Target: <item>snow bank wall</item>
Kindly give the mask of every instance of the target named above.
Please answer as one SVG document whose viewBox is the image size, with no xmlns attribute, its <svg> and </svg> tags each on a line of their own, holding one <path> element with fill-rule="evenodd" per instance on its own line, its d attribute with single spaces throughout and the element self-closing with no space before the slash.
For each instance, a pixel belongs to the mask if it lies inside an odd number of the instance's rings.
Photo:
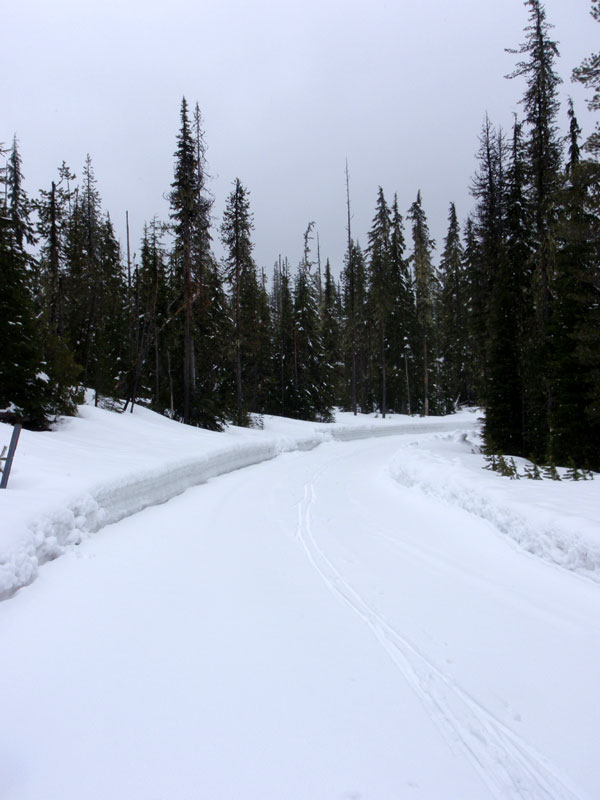
<svg viewBox="0 0 600 800">
<path fill-rule="evenodd" d="M 274 437 L 265 432 L 266 440 L 240 443 L 230 440 L 222 447 L 180 460 L 166 459 L 163 463 L 126 477 L 120 476 L 109 482 L 105 481 L 75 498 L 64 497 L 63 502 L 2 534 L 0 545 L 0 601 L 35 579 L 40 565 L 59 556 L 69 547 L 78 543 L 104 526 L 136 513 L 147 507 L 165 502 L 193 486 L 206 482 L 210 478 L 271 459 L 283 452 L 312 449 L 325 441 L 347 441 L 379 436 L 432 433 L 477 427 L 477 421 L 424 421 L 420 424 L 388 424 L 382 421 L 376 424 L 324 425 L 317 428 L 307 424 L 304 435 L 294 434 Z"/>
<path fill-rule="evenodd" d="M 549 563 L 568 570 L 600 583 L 600 543 L 597 523 L 586 509 L 582 496 L 577 493 L 589 484 L 557 484 L 552 481 L 541 482 L 524 480 L 518 485 L 492 472 L 486 472 L 478 467 L 479 474 L 474 474 L 459 463 L 442 462 L 423 453 L 421 460 L 413 455 L 409 461 L 397 456 L 390 465 L 390 474 L 401 485 L 417 488 L 432 497 L 459 507 L 487 521 L 499 532 L 510 539 L 521 549 Z M 548 498 L 543 495 L 544 490 L 564 490 L 562 508 L 553 508 Z"/>
</svg>

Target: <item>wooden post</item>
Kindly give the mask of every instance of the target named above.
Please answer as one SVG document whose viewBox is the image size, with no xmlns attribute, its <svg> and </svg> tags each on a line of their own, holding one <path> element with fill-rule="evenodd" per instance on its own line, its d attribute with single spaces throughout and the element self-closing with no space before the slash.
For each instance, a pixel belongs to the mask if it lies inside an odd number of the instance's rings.
<svg viewBox="0 0 600 800">
<path fill-rule="evenodd" d="M 0 489 L 6 489 L 11 469 L 15 451 L 17 446 L 22 426 L 17 423 L 14 427 L 8 451 L 8 455 L 6 457 L 1 479 L 0 484 Z"/>
</svg>

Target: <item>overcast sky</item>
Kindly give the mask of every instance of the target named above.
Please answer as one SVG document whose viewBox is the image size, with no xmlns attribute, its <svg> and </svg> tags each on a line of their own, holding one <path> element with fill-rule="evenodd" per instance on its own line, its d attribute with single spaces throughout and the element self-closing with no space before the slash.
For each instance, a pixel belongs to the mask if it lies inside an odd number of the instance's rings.
<svg viewBox="0 0 600 800">
<path fill-rule="evenodd" d="M 323 259 L 328 256 L 338 272 L 346 243 L 345 158 L 349 161 L 353 235 L 365 245 L 380 184 L 390 202 L 395 191 L 404 216 L 420 188 L 439 256 L 450 201 L 455 201 L 461 221 L 473 206 L 468 191 L 484 114 L 509 129 L 523 91 L 522 80 L 504 80 L 517 60 L 503 49 L 521 44 L 528 14 L 522 0 L 307 0 L 97 0 L 23 0 L 3 11 L 0 62 L 2 109 L 0 143 L 18 135 L 28 193 L 48 187 L 63 159 L 79 175 L 87 152 L 91 154 L 104 207 L 109 212 L 123 241 L 125 210 L 129 210 L 133 249 L 138 250 L 143 223 L 156 215 L 166 220 L 181 97 L 185 94 L 191 108 L 197 100 L 203 116 L 214 205 L 215 235 L 232 182 L 238 176 L 251 192 L 256 261 L 269 271 L 280 252 L 295 266 L 301 258 L 303 233 L 309 221 L 315 220 Z M 593 125 L 584 107 L 585 92 L 569 80 L 572 68 L 598 47 L 600 29 L 589 14 L 591 0 L 546 0 L 546 12 L 560 46 L 561 96 L 572 95 L 585 131 Z M 564 107 L 560 121 L 566 131 Z"/>
</svg>

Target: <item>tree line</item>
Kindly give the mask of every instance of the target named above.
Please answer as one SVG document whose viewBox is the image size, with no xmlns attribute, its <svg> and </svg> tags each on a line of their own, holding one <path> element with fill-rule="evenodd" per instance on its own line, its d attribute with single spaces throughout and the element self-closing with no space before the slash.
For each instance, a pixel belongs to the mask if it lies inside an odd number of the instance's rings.
<svg viewBox="0 0 600 800">
<path fill-rule="evenodd" d="M 42 429 L 58 413 L 73 413 L 83 386 L 93 391 L 97 403 L 112 397 L 124 411 L 140 402 L 185 423 L 216 429 L 229 422 L 248 426 L 254 414 L 270 413 L 311 420 L 330 421 L 335 406 L 358 412 L 441 414 L 454 410 L 461 402 L 485 406 L 485 437 L 490 452 L 522 455 L 550 463 L 573 461 L 586 468 L 600 468 L 600 218 L 600 134 L 598 127 L 584 145 L 572 103 L 566 136 L 558 131 L 558 48 L 540 0 L 524 0 L 530 16 L 523 44 L 512 52 L 519 58 L 511 77 L 524 79 L 523 114 L 507 133 L 484 119 L 472 188 L 476 207 L 461 228 L 454 203 L 449 206 L 447 231 L 438 265 L 420 191 L 403 219 L 396 195 L 389 201 L 380 187 L 365 248 L 352 235 L 348 167 L 346 171 L 348 247 L 337 279 L 328 260 L 322 263 L 314 221 L 306 225 L 302 260 L 294 269 L 280 256 L 268 277 L 253 259 L 253 221 L 248 187 L 235 179 L 219 229 L 212 229 L 201 112 L 181 101 L 168 222 L 152 219 L 145 226 L 137 260 L 121 250 L 110 215 L 103 210 L 91 159 L 87 157 L 80 181 L 63 162 L 54 181 L 33 200 L 26 195 L 17 138 L 7 150 L 0 190 L 0 418 Z M 574 71 L 573 78 L 592 89 L 591 109 L 600 109 L 600 55 L 592 54 Z M 213 236 L 219 237 L 226 255 L 218 261 L 213 252 Z M 600 22 L 600 2 L 593 0 L 592 15 Z"/>
</svg>

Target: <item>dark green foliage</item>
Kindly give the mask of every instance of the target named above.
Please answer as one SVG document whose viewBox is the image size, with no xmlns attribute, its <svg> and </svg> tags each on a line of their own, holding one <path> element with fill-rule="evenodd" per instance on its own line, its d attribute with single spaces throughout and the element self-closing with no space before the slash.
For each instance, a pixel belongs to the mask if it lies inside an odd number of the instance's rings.
<svg viewBox="0 0 600 800">
<path fill-rule="evenodd" d="M 395 194 L 391 212 L 391 223 L 389 248 L 390 268 L 389 290 L 391 298 L 388 325 L 389 350 L 388 367 L 388 391 L 390 399 L 390 407 L 396 411 L 408 414 L 412 413 L 411 388 L 416 385 L 415 354 L 417 348 L 416 333 L 416 311 L 413 281 L 408 260 L 405 256 L 405 242 L 402 216 L 399 211 L 397 197 Z"/>
<path fill-rule="evenodd" d="M 543 473 L 543 478 L 550 479 L 556 481 L 560 481 L 561 479 L 556 467 L 553 463 L 551 463 L 544 467 Z"/>
<path fill-rule="evenodd" d="M 468 332 L 467 319 L 469 298 L 467 281 L 464 265 L 464 257 L 455 205 L 451 202 L 448 220 L 448 231 L 445 239 L 440 268 L 440 286 L 438 300 L 437 316 L 439 333 L 438 340 L 439 352 L 444 355 L 441 367 L 441 396 L 443 408 L 447 411 L 455 410 L 459 401 L 468 398 L 470 391 L 468 383 L 467 365 L 468 355 Z"/>
<path fill-rule="evenodd" d="M 275 379 L 272 386 L 272 392 L 268 407 L 269 412 L 280 415 L 289 415 L 294 404 L 295 388 L 295 377 L 294 360 L 295 354 L 294 311 L 288 264 L 280 259 L 275 266 L 272 295 L 271 299 L 274 341 L 273 346 Z"/>
<path fill-rule="evenodd" d="M 67 375 L 74 378 L 77 371 L 68 364 L 68 357 L 54 339 L 48 341 L 45 354 L 43 332 L 36 318 L 34 297 L 37 292 L 35 262 L 25 249 L 25 245 L 34 243 L 33 228 L 29 219 L 31 206 L 22 186 L 21 161 L 15 137 L 8 163 L 8 171 L 4 178 L 8 192 L 1 191 L 0 210 L 0 342 L 0 418 L 10 422 L 19 422 L 33 429 L 45 429 L 53 415 L 71 409 L 70 393 L 64 390 L 63 378 Z M 49 357 L 56 354 L 57 358 L 49 362 Z"/>
<path fill-rule="evenodd" d="M 593 318 L 599 297 L 598 272 L 600 261 L 600 223 L 594 198 L 600 190 L 600 167 L 594 162 L 580 162 L 577 145 L 578 127 L 571 106 L 571 157 L 567 170 L 566 185 L 560 196 L 560 213 L 556 231 L 557 247 L 553 310 L 550 331 L 549 359 L 552 400 L 550 424 L 549 452 L 554 462 L 563 463 L 571 456 L 580 465 L 599 466 L 598 445 L 600 438 L 600 419 L 594 412 L 598 387 L 594 377 L 600 366 L 600 354 L 596 348 L 600 343 L 597 330 L 593 329 Z M 595 343 L 592 348 L 581 344 L 590 340 Z"/>
<path fill-rule="evenodd" d="M 332 275 L 329 260 L 327 260 L 325 267 L 325 277 L 321 297 L 320 310 L 320 332 L 323 350 L 323 359 L 329 370 L 329 379 L 332 389 L 332 396 L 335 401 L 339 399 L 342 389 L 343 377 L 341 304 L 338 290 Z"/>
<path fill-rule="evenodd" d="M 485 436 L 499 451 L 516 453 L 522 455 L 529 450 L 526 430 L 524 386 L 529 340 L 524 330 L 531 331 L 531 320 L 528 316 L 526 303 L 529 281 L 528 267 L 530 256 L 527 240 L 527 206 L 524 195 L 523 156 L 520 125 L 515 121 L 509 166 L 505 173 L 503 165 L 505 154 L 502 138 L 496 139 L 496 186 L 493 190 L 498 208 L 493 226 L 483 229 L 489 237 L 486 248 L 490 255 L 489 294 L 487 302 L 486 395 L 486 413 Z"/>
<path fill-rule="evenodd" d="M 526 39 L 519 49 L 508 51 L 524 56 L 510 77 L 525 77 L 526 87 L 522 101 L 528 126 L 527 147 L 528 198 L 530 203 L 532 228 L 532 275 L 531 288 L 533 313 L 532 318 L 531 343 L 526 379 L 529 389 L 526 399 L 526 416 L 525 447 L 543 457 L 549 432 L 549 418 L 552 402 L 552 394 L 549 381 L 548 360 L 549 328 L 552 310 L 552 285 L 554 280 L 556 244 L 555 240 L 556 202 L 561 180 L 561 144 L 556 122 L 559 107 L 557 95 L 561 81 L 555 70 L 555 62 L 559 54 L 557 44 L 549 35 L 552 26 L 547 22 L 544 7 L 539 0 L 524 0 L 529 12 L 529 25 L 525 28 Z"/>
<path fill-rule="evenodd" d="M 528 479 L 537 480 L 542 480 L 541 473 L 538 466 L 535 462 L 531 462 L 531 464 L 525 467 L 525 475 Z"/>
<path fill-rule="evenodd" d="M 250 425 L 249 411 L 263 412 L 268 401 L 270 383 L 272 379 L 271 360 L 271 330 L 268 307 L 268 298 L 262 281 L 259 282 L 252 254 L 253 245 L 251 239 L 253 223 L 246 189 L 237 178 L 229 198 L 221 228 L 221 237 L 226 250 L 225 277 L 230 287 L 229 302 L 233 327 L 233 335 L 231 348 L 236 391 L 236 425 Z"/>
<path fill-rule="evenodd" d="M 415 295 L 417 336 L 419 343 L 419 352 L 422 368 L 422 392 L 420 396 L 421 414 L 428 416 L 430 408 L 430 388 L 432 368 L 436 355 L 432 350 L 434 331 L 434 302 L 435 280 L 431 254 L 435 243 L 430 237 L 426 215 L 422 206 L 421 195 L 419 190 L 416 201 L 412 205 L 408 214 L 412 227 L 413 252 L 411 257 L 415 278 Z"/>
<path fill-rule="evenodd" d="M 227 334 L 227 306 L 218 270 L 214 264 L 210 250 L 210 200 L 205 189 L 205 151 L 199 110 L 196 105 L 193 127 L 189 121 L 187 103 L 184 97 L 181 106 L 174 175 L 170 197 L 174 239 L 172 258 L 173 302 L 175 306 L 172 323 L 174 358 L 169 369 L 173 390 L 174 413 L 184 422 L 219 429 L 232 407 L 231 392 L 225 372 L 225 342 L 229 341 Z"/>
<path fill-rule="evenodd" d="M 346 409 L 353 410 L 353 399 L 356 400 L 357 409 L 364 413 L 370 411 L 368 384 L 368 371 L 369 331 L 367 305 L 367 293 L 366 270 L 363 252 L 357 243 L 352 242 L 350 251 L 346 253 L 344 268 L 341 275 L 342 293 L 342 312 L 345 331 L 343 335 L 344 383 L 341 399 L 341 406 Z M 355 386 L 355 399 L 352 392 L 353 382 Z"/>
<path fill-rule="evenodd" d="M 377 365 L 378 380 L 372 388 L 374 394 L 378 399 L 378 406 L 381 414 L 385 418 L 388 408 L 387 386 L 388 378 L 387 354 L 390 345 L 389 338 L 389 323 L 392 309 L 397 301 L 392 284 L 391 255 L 391 222 L 390 211 L 386 203 L 382 188 L 379 187 L 376 210 L 368 237 L 368 253 L 369 257 L 368 274 L 368 315 L 373 324 L 372 339 L 374 360 Z"/>
</svg>

